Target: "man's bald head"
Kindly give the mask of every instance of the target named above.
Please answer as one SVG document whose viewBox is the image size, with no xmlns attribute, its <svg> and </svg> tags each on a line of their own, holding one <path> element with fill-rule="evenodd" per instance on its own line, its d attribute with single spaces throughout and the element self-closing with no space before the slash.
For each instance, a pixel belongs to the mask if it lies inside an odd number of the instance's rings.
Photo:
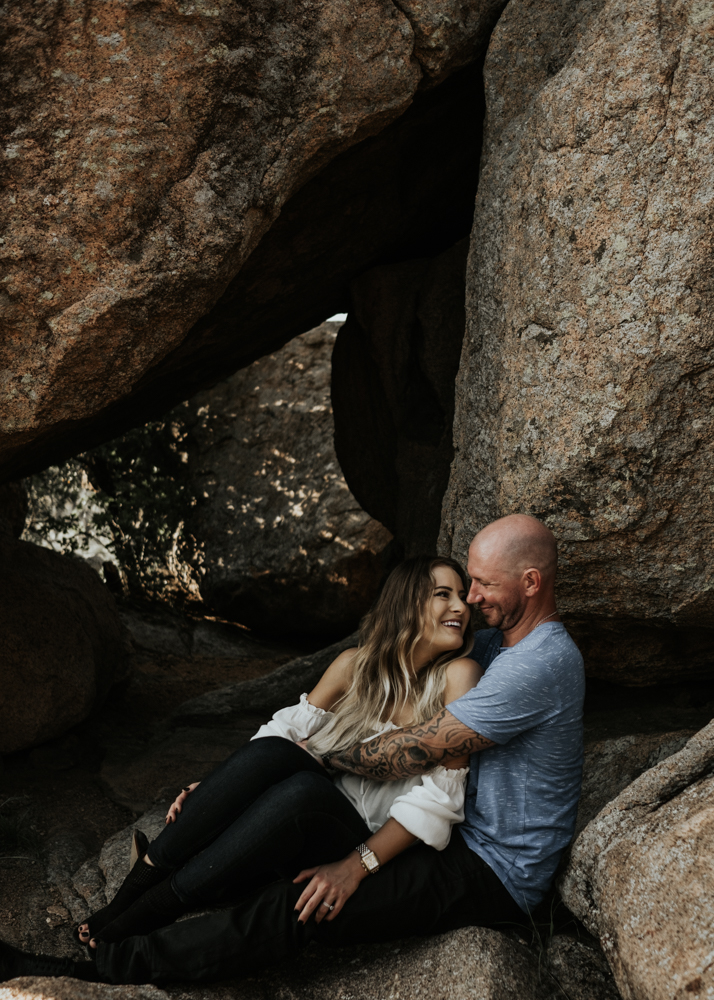
<svg viewBox="0 0 714 1000">
<path fill-rule="evenodd" d="M 497 563 L 503 571 L 518 577 L 527 569 L 532 568 L 538 569 L 544 581 L 550 583 L 554 580 L 557 566 L 557 544 L 553 533 L 536 518 L 522 514 L 514 514 L 498 519 L 488 525 L 474 537 L 469 552 L 479 559 Z"/>
</svg>

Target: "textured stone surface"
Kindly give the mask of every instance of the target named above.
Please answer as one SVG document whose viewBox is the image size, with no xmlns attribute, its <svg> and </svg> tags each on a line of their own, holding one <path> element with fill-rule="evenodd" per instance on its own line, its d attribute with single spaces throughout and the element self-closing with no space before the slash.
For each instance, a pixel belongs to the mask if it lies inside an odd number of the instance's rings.
<svg viewBox="0 0 714 1000">
<path fill-rule="evenodd" d="M 166 1000 L 167 996 L 166 992 L 154 986 L 114 986 L 106 984 L 90 983 L 68 978 L 21 977 L 0 986 L 0 1000 Z"/>
<path fill-rule="evenodd" d="M 0 753 L 7 753 L 53 739 L 87 717 L 92 709 L 104 699 L 111 685 L 127 676 L 129 645 L 112 597 L 95 572 L 81 561 L 6 536 L 0 538 L 0 561 L 4 569 L 0 577 L 0 633 L 3 637 L 2 682 L 0 689 Z"/>
<path fill-rule="evenodd" d="M 714 851 L 714 722 L 692 738 L 683 749 L 644 773 L 614 800 L 582 831 L 573 847 L 570 862 L 559 884 L 566 904 L 600 940 L 625 1000 L 677 1000 L 692 996 L 709 997 L 714 991 L 714 966 L 711 959 L 714 936 L 714 872 L 711 861 Z"/>
<path fill-rule="evenodd" d="M 14 538 L 19 538 L 24 528 L 28 509 L 28 498 L 27 493 L 21 483 L 9 483 L 0 487 L 0 532 L 9 532 Z"/>
<path fill-rule="evenodd" d="M 345 996 L 360 1000 L 425 1000 L 437 997 L 446 1000 L 512 1000 L 515 996 L 528 1000 L 549 1000 L 553 992 L 540 982 L 537 961 L 529 950 L 497 931 L 483 928 L 465 928 L 442 936 L 341 949 L 310 948 L 297 961 L 274 971 L 226 986 L 190 988 L 171 987 L 167 990 L 178 1000 L 303 1000 L 334 1000 Z"/>
<path fill-rule="evenodd" d="M 471 534 L 494 517 L 519 509 L 545 519 L 561 541 L 560 607 L 580 619 L 578 635 L 586 640 L 590 673 L 634 683 L 652 682 L 675 672 L 711 672 L 711 632 L 696 634 L 687 649 L 668 628 L 714 628 L 711 551 L 714 534 L 714 465 L 709 427 L 712 402 L 711 244 L 714 155 L 712 55 L 714 12 L 706 3 L 582 0 L 578 3 L 515 0 L 509 4 L 492 37 L 485 67 L 487 124 L 467 282 L 467 330 L 457 390 L 455 432 L 457 452 L 444 509 L 442 547 L 462 559 Z"/>
<path fill-rule="evenodd" d="M 546 951 L 546 965 L 548 979 L 554 984 L 553 1000 L 557 997 L 565 997 L 569 1000 L 620 1000 L 620 994 L 616 987 L 612 973 L 602 952 L 596 945 L 560 934 L 554 936 L 548 944 Z"/>
<path fill-rule="evenodd" d="M 356 646 L 358 637 L 356 632 L 341 641 L 315 653 L 293 660 L 267 675 L 207 692 L 182 704 L 173 713 L 173 723 L 209 726 L 221 725 L 233 725 L 246 714 L 251 713 L 269 717 L 278 709 L 296 703 L 302 693 L 309 690 L 315 685 L 329 665 L 343 650 Z"/>
<path fill-rule="evenodd" d="M 202 548 L 200 596 L 221 617 L 275 634 L 343 635 L 353 629 L 371 605 L 389 568 L 391 533 L 362 510 L 347 486 L 334 453 L 330 386 L 331 356 L 339 324 L 327 323 L 294 339 L 277 353 L 262 358 L 210 390 L 193 398 L 182 413 L 188 434 L 188 471 L 197 505 L 187 526 Z"/>
<path fill-rule="evenodd" d="M 599 740 L 586 746 L 584 763 L 582 792 L 578 808 L 575 836 L 610 802 L 642 773 L 681 749 L 692 735 L 693 731 L 648 734 L 633 734 L 613 739 Z"/>
<path fill-rule="evenodd" d="M 453 455 L 452 438 L 454 387 L 465 324 L 464 293 L 467 241 L 461 241 L 435 259 L 420 259 L 373 269 L 352 282 L 352 311 L 338 336 L 333 359 L 333 397 L 335 409 L 335 446 L 348 484 L 364 507 L 391 530 L 409 555 L 435 551 L 443 496 Z"/>
<path fill-rule="evenodd" d="M 112 800 L 138 813 L 150 808 L 158 795 L 166 793 L 173 799 L 186 784 L 203 779 L 234 751 L 249 740 L 259 728 L 261 721 L 254 718 L 244 718 L 236 726 L 216 729 L 206 728 L 178 727 L 174 732 L 159 734 L 145 746 L 136 748 L 131 752 L 108 753 L 102 764 L 100 775 L 103 785 Z"/>
<path fill-rule="evenodd" d="M 229 623 L 207 619 L 193 620 L 177 615 L 151 609 L 124 606 L 120 611 L 121 620 L 127 629 L 136 650 L 146 656 L 163 657 L 167 655 L 196 660 L 213 659 L 232 661 L 283 661 L 291 656 L 285 647 L 278 644 L 265 641 L 258 642 L 247 630 Z"/>
<path fill-rule="evenodd" d="M 476 57 L 504 0 L 396 5 L 386 0 L 354 5 L 317 0 L 303 4 L 176 4 L 158 0 L 139 13 L 130 0 L 85 0 L 69 9 L 21 0 L 8 13 L 3 59 L 3 163 L 12 194 L 4 201 L 2 318 L 9 333 L 2 351 L 2 451 L 8 463 L 37 442 L 36 461 L 60 439 L 134 391 L 149 369 L 156 369 L 215 304 L 295 192 L 341 152 L 387 126 L 407 108 L 418 90 Z M 264 353 L 271 334 L 256 338 L 242 352 Z M 207 345 L 198 338 L 192 349 L 199 366 Z"/>
</svg>

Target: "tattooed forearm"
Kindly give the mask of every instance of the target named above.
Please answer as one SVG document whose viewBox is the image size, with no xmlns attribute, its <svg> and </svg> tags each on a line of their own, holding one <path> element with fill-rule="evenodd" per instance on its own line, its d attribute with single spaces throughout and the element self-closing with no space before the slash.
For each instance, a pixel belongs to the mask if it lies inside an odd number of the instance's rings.
<svg viewBox="0 0 714 1000">
<path fill-rule="evenodd" d="M 329 757 L 329 763 L 337 769 L 381 780 L 394 780 L 408 776 L 425 773 L 437 766 L 471 753 L 489 748 L 493 743 L 467 727 L 453 716 L 446 708 L 425 723 L 381 735 L 366 743 L 359 744 Z"/>
</svg>

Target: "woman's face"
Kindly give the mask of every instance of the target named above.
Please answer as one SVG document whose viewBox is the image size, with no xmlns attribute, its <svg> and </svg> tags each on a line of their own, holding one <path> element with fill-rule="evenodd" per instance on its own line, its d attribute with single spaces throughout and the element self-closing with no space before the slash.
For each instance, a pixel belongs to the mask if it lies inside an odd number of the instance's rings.
<svg viewBox="0 0 714 1000">
<path fill-rule="evenodd" d="M 415 650 L 415 665 L 417 669 L 437 656 L 449 651 L 458 649 L 462 645 L 465 627 L 470 619 L 471 609 L 465 602 L 466 592 L 459 576 L 454 570 L 446 566 L 437 566 L 433 571 L 434 585 L 431 596 L 425 609 L 426 628 Z"/>
</svg>

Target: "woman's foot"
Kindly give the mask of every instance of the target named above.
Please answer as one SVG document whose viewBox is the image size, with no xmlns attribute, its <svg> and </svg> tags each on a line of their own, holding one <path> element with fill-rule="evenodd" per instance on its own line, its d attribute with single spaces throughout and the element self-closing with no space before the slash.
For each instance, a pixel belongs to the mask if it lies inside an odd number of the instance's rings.
<svg viewBox="0 0 714 1000">
<path fill-rule="evenodd" d="M 77 928 L 77 938 L 84 946 L 89 946 L 90 940 L 101 935 L 103 928 L 114 921 L 129 907 L 146 892 L 166 879 L 169 873 L 156 867 L 145 857 L 138 861 L 130 871 L 112 901 L 93 915 Z"/>
<path fill-rule="evenodd" d="M 146 892 L 112 922 L 104 925 L 103 929 L 89 943 L 90 947 L 96 948 L 97 941 L 108 942 L 117 942 L 131 936 L 148 934 L 154 930 L 172 923 L 190 909 L 182 902 L 172 888 L 172 877 L 168 877 L 162 882 Z"/>
</svg>

